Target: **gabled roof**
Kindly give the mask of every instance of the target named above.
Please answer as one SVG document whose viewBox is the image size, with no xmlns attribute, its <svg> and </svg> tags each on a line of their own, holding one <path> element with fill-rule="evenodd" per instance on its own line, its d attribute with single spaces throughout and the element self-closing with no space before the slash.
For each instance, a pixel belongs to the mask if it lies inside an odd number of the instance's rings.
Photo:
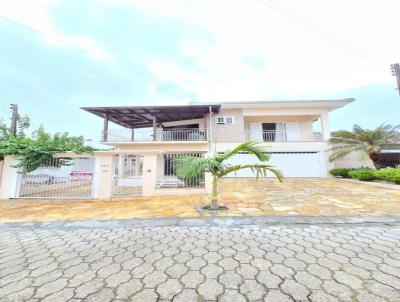
<svg viewBox="0 0 400 302">
<path fill-rule="evenodd" d="M 137 128 L 152 127 L 153 123 L 153 117 L 155 117 L 157 124 L 173 121 L 179 121 L 183 120 L 203 118 L 205 114 L 209 113 L 210 110 L 215 113 L 219 112 L 221 106 L 218 104 L 192 104 L 188 105 L 164 106 L 134 106 L 112 107 L 80 107 L 84 110 L 103 118 L 107 115 L 109 120 L 117 124 L 127 128 Z"/>
</svg>

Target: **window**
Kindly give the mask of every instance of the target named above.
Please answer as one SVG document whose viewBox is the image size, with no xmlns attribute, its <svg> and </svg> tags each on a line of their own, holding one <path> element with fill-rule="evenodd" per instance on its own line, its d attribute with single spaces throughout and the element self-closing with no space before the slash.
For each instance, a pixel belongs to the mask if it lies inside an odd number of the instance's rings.
<svg viewBox="0 0 400 302">
<path fill-rule="evenodd" d="M 218 118 L 217 116 L 217 124 L 225 124 L 225 118 L 223 116 L 219 116 Z"/>
<path fill-rule="evenodd" d="M 220 116 L 216 117 L 216 120 L 217 124 L 226 124 L 231 125 L 229 124 L 234 124 L 234 117 L 232 116 Z"/>
<path fill-rule="evenodd" d="M 233 124 L 234 122 L 234 117 L 232 116 L 226 116 L 225 118 L 226 124 Z"/>
</svg>

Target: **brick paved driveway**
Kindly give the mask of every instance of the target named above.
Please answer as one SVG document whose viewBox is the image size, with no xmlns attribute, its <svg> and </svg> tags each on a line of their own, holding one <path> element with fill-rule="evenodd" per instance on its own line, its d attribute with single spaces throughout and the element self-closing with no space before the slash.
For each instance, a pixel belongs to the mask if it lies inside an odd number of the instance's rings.
<svg viewBox="0 0 400 302">
<path fill-rule="evenodd" d="M 236 228 L 195 227 L 111 228 L 22 228 L 0 227 L 0 301 L 142 301 L 230 301 L 367 301 L 400 301 L 400 226 L 348 226 L 251 226 Z"/>
</svg>

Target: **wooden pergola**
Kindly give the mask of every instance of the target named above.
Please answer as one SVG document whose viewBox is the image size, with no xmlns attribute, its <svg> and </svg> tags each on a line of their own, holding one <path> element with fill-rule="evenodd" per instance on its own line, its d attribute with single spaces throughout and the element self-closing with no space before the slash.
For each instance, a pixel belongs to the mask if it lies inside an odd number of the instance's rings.
<svg viewBox="0 0 400 302">
<path fill-rule="evenodd" d="M 103 128 L 103 138 L 106 142 L 109 121 L 129 129 L 144 128 L 152 127 L 154 132 L 155 132 L 158 125 L 161 125 L 166 122 L 179 121 L 203 118 L 205 114 L 211 113 L 218 113 L 220 109 L 221 105 L 202 105 L 188 105 L 166 106 L 135 106 L 113 107 L 81 107 L 81 109 L 96 115 L 104 119 Z"/>
</svg>

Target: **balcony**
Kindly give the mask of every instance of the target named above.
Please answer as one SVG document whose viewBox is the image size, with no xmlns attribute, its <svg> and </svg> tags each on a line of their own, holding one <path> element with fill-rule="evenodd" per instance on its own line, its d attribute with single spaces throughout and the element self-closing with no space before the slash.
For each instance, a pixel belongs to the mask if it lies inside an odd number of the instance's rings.
<svg viewBox="0 0 400 302">
<path fill-rule="evenodd" d="M 246 140 L 258 141 L 271 142 L 317 142 L 324 141 L 323 136 L 321 132 L 293 132 L 287 131 L 270 130 L 266 131 L 250 131 L 246 132 Z"/>
<path fill-rule="evenodd" d="M 164 142 L 187 141 L 207 141 L 208 138 L 206 129 L 180 129 L 170 129 L 166 130 L 160 129 L 153 131 L 153 129 L 132 129 L 114 130 L 110 130 L 106 132 L 102 132 L 101 142 L 114 142 L 118 143 L 123 142 Z"/>
</svg>

